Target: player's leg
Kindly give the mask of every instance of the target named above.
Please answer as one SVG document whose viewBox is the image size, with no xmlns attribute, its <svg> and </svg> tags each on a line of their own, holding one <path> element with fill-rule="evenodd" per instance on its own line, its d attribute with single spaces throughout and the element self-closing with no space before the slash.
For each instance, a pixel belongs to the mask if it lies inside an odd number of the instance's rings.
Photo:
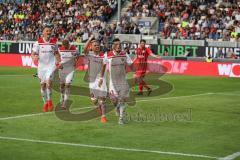
<svg viewBox="0 0 240 160">
<path fill-rule="evenodd" d="M 119 109 L 118 96 L 117 92 L 113 89 L 111 91 L 110 89 L 109 95 L 111 103 L 115 106 L 116 116 L 118 116 L 119 118 L 120 110 Z"/>
<path fill-rule="evenodd" d="M 51 99 L 52 95 L 52 90 L 51 86 L 52 88 L 52 84 L 51 80 L 48 80 L 46 84 L 47 99 L 48 107 L 48 111 L 53 111 L 54 105 L 53 107 L 52 97 Z"/>
<path fill-rule="evenodd" d="M 41 93 L 42 98 L 44 103 L 42 110 L 43 112 L 47 112 L 48 110 L 47 95 L 46 83 L 45 78 L 46 78 L 45 75 L 45 71 L 40 69 L 38 69 L 38 77 L 40 81 Z"/>
<path fill-rule="evenodd" d="M 47 112 L 48 110 L 47 96 L 46 87 L 46 83 L 41 83 L 41 94 L 44 104 L 42 110 L 43 112 Z"/>
<path fill-rule="evenodd" d="M 41 84 L 40 88 L 41 86 L 41 95 L 44 103 L 48 102 L 47 101 L 46 87 L 46 83 L 41 83 L 40 86 Z"/>
<path fill-rule="evenodd" d="M 148 96 L 151 94 L 152 90 L 147 84 L 144 80 L 145 74 L 146 73 L 142 74 L 139 78 L 139 91 L 140 89 L 139 93 L 143 93 L 143 88 L 146 88 L 148 91 L 147 95 L 148 93 Z"/>
<path fill-rule="evenodd" d="M 90 94 L 91 100 L 94 105 L 95 106 L 97 111 L 99 115 L 102 115 L 101 107 L 99 106 L 98 101 L 99 96 L 98 93 L 99 90 L 97 88 L 96 81 L 91 81 L 89 82 Z"/>
<path fill-rule="evenodd" d="M 119 119 L 118 123 L 120 124 L 124 124 L 125 109 L 126 107 L 125 98 L 121 97 L 120 97 L 118 102 L 119 114 Z"/>
<path fill-rule="evenodd" d="M 96 79 L 94 83 L 95 83 L 94 86 L 95 90 L 94 88 L 94 94 L 98 99 L 97 108 L 101 116 L 101 122 L 103 123 L 107 122 L 106 115 L 106 105 L 107 89 L 106 81 L 107 80 L 103 79 L 101 87 L 98 86 L 99 80 L 100 79 Z"/>
<path fill-rule="evenodd" d="M 68 101 L 70 94 L 70 88 L 71 84 L 70 83 L 66 83 L 65 86 L 64 99 L 63 109 L 64 108 L 66 108 L 66 102 Z"/>
<path fill-rule="evenodd" d="M 64 74 L 61 76 L 64 83 L 65 83 L 64 90 L 63 102 L 62 106 L 64 110 L 66 108 L 66 104 L 68 100 L 70 95 L 70 91 L 71 85 L 73 79 L 74 73 L 74 71 L 71 71 L 71 72 Z"/>
<path fill-rule="evenodd" d="M 142 78 L 138 73 L 135 77 L 135 81 L 137 85 L 138 83 L 139 89 L 139 93 L 138 91 L 137 95 L 143 95 L 143 86 L 141 82 L 142 82 Z"/>
<path fill-rule="evenodd" d="M 117 91 L 115 89 L 111 89 L 109 95 L 110 95 L 110 99 L 112 103 L 115 107 L 116 111 L 116 114 L 119 118 L 119 124 L 123 124 L 124 122 L 124 117 L 125 105 L 122 100 L 121 98 L 121 94 L 123 94 L 121 90 Z"/>
<path fill-rule="evenodd" d="M 91 101 L 96 108 L 100 116 L 102 114 L 101 109 L 100 107 L 99 109 L 98 103 L 98 99 L 96 95 L 96 90 L 91 88 L 90 89 L 90 97 Z"/>
<path fill-rule="evenodd" d="M 64 106 L 64 102 L 65 88 L 65 79 L 66 77 L 64 75 L 62 70 L 59 70 L 59 74 L 60 84 L 60 94 L 61 92 L 60 98 L 60 102 L 61 106 Z"/>
<path fill-rule="evenodd" d="M 107 122 L 106 115 L 106 105 L 107 89 L 106 82 L 107 81 L 103 80 L 102 86 L 96 90 L 96 94 L 98 97 L 98 109 L 100 110 L 101 116 L 101 122 L 103 123 Z"/>
<path fill-rule="evenodd" d="M 141 79 L 139 77 L 139 90 L 138 95 L 143 95 L 143 84 Z"/>
<path fill-rule="evenodd" d="M 101 122 L 103 123 L 107 122 L 106 115 L 106 98 L 102 97 L 98 99 L 98 103 L 99 107 L 101 110 Z"/>
<path fill-rule="evenodd" d="M 148 94 L 147 92 L 148 96 L 151 94 L 152 90 L 146 83 L 144 80 L 142 80 L 141 85 L 148 90 Z"/>
<path fill-rule="evenodd" d="M 62 107 L 65 106 L 64 102 L 65 104 L 64 100 L 65 96 L 64 98 L 65 94 L 65 83 L 62 83 L 61 81 L 60 86 L 60 90 L 61 94 L 60 101 Z"/>
<path fill-rule="evenodd" d="M 90 81 L 89 83 L 90 97 L 91 101 L 95 107 L 96 105 L 97 107 L 98 98 L 97 100 L 96 91 L 95 87 L 96 89 L 95 84 L 95 83 Z"/>
<path fill-rule="evenodd" d="M 143 87 L 147 89 L 148 92 L 147 93 L 148 96 L 151 94 L 152 90 L 147 84 L 144 80 L 145 74 L 145 72 L 142 76 L 142 80 L 141 83 Z"/>
<path fill-rule="evenodd" d="M 93 93 L 90 94 L 91 98 L 91 103 L 92 101 L 93 105 L 97 106 L 98 102 L 98 100 L 94 95 Z"/>
<path fill-rule="evenodd" d="M 53 111 L 54 107 L 52 100 L 52 82 L 54 75 L 54 70 L 52 69 L 53 70 L 48 70 L 46 73 L 46 85 L 47 99 L 48 107 L 48 111 Z"/>
<path fill-rule="evenodd" d="M 124 124 L 125 113 L 126 105 L 126 101 L 129 96 L 129 91 L 130 93 L 129 86 L 127 83 L 126 85 L 124 85 L 122 86 L 120 91 L 119 92 L 119 97 L 118 95 L 119 101 L 118 100 L 119 112 L 119 124 Z"/>
<path fill-rule="evenodd" d="M 119 122 L 117 123 L 122 124 L 124 124 L 124 120 L 125 110 L 126 106 L 125 105 L 125 101 L 122 99 L 120 99 L 118 103 L 119 109 Z"/>
</svg>

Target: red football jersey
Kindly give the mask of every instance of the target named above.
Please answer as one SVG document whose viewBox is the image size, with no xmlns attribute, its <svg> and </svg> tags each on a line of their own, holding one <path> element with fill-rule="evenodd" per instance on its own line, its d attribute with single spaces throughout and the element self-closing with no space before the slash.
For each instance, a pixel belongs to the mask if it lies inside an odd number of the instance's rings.
<svg viewBox="0 0 240 160">
<path fill-rule="evenodd" d="M 146 48 L 142 49 L 143 48 L 137 48 L 135 52 L 136 56 L 135 65 L 136 70 L 136 74 L 141 75 L 141 74 L 145 74 L 145 73 L 147 69 L 147 60 L 150 54 L 151 56 L 152 52 L 150 48 Z"/>
<path fill-rule="evenodd" d="M 152 54 L 152 52 L 150 48 L 146 48 L 142 49 L 143 48 L 137 48 L 135 52 L 135 53 L 137 57 L 137 59 L 136 60 L 140 63 L 146 63 L 148 58 L 148 56 Z"/>
</svg>

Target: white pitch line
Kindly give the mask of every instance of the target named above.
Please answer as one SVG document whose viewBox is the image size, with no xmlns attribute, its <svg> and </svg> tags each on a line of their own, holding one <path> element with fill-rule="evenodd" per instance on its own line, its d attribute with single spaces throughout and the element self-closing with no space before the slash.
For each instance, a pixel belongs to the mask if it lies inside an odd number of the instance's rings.
<svg viewBox="0 0 240 160">
<path fill-rule="evenodd" d="M 184 96 L 170 97 L 162 98 L 152 99 L 148 99 L 136 100 L 136 102 L 154 101 L 160 100 L 171 99 L 178 99 L 191 97 L 198 96 L 209 95 L 214 93 L 202 93 L 204 94 L 200 94 L 190 95 Z M 43 115 L 47 115 L 52 113 L 54 112 L 48 112 L 46 113 L 40 113 L 28 114 L 16 116 L 6 117 L 0 118 L 0 122 L 2 120 L 5 120 L 16 119 L 29 117 Z M 92 108 L 94 107 L 85 107 L 83 108 L 78 108 L 71 110 L 73 111 Z"/>
<path fill-rule="evenodd" d="M 6 137 L 0 136 L 0 139 L 5 140 L 20 141 L 36 143 L 52 144 L 57 145 L 73 146 L 78 147 L 94 148 L 103 149 L 113 150 L 122 151 L 136 152 L 153 153 L 157 154 L 172 155 L 178 156 L 193 157 L 203 158 L 210 159 L 219 159 L 219 157 L 205 155 L 193 154 L 182 153 L 174 152 L 169 152 L 153 150 L 138 149 L 134 148 L 128 148 L 112 147 L 108 146 L 92 145 L 87 144 L 71 143 L 66 142 L 48 141 L 42 140 L 28 139 L 20 138 L 10 137 Z"/>
<path fill-rule="evenodd" d="M 31 76 L 27 74 L 25 75 L 13 75 L 15 74 L 11 75 L 4 75 L 0 74 L 0 77 L 5 77 L 3 76 L 8 77 L 18 77 L 29 76 Z"/>
<path fill-rule="evenodd" d="M 46 113 L 40 113 L 28 114 L 16 116 L 8 117 L 0 118 L 0 120 L 3 120 L 14 119 L 27 117 L 36 116 L 45 114 L 49 114 L 50 112 Z"/>
<path fill-rule="evenodd" d="M 216 94 L 220 95 L 233 96 L 240 96 L 240 92 L 239 94 L 229 93 L 213 93 Z"/>
<path fill-rule="evenodd" d="M 236 94 L 230 93 L 229 94 L 226 92 L 215 92 L 213 93 L 205 93 L 192 95 L 182 96 L 173 97 L 169 97 L 154 99 L 146 99 L 138 100 L 137 102 L 152 101 L 158 100 L 162 99 L 160 100 L 169 99 L 177 99 L 181 98 L 179 99 L 184 98 L 199 96 L 210 95 L 219 94 L 219 95 L 234 96 L 240 96 L 240 94 Z"/>
<path fill-rule="evenodd" d="M 220 160 L 233 160 L 238 157 L 240 157 L 240 152 L 235 152 L 237 153 L 234 153 L 225 157 L 221 158 L 218 159 Z"/>
<path fill-rule="evenodd" d="M 153 99 L 149 99 L 151 98 L 147 99 L 137 100 L 136 102 L 152 101 L 162 100 L 169 99 L 177 99 L 186 98 L 198 96 L 201 96 L 215 94 L 213 93 L 201 93 L 203 94 L 199 94 L 191 95 L 183 96 L 169 97 L 159 98 Z"/>
<path fill-rule="evenodd" d="M 40 113 L 28 114 L 16 116 L 6 117 L 0 118 L 0 121 L 3 120 L 15 119 L 22 118 L 30 117 L 34 116 L 47 115 L 55 113 L 53 112 L 48 112 L 46 113 Z M 75 108 L 70 111 L 76 111 L 85 109 L 94 108 L 92 107 L 84 107 L 80 108 Z M 55 111 L 58 112 L 63 112 L 61 111 Z"/>
</svg>

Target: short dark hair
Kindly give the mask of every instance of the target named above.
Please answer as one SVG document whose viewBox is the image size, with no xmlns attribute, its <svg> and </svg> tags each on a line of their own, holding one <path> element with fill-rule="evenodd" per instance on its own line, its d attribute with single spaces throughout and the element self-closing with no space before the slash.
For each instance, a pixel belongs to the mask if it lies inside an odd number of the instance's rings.
<svg viewBox="0 0 240 160">
<path fill-rule="evenodd" d="M 91 41 L 92 42 L 96 41 L 96 39 L 94 38 L 92 38 Z"/>
<path fill-rule="evenodd" d="M 114 38 L 116 39 L 113 39 L 112 43 L 113 41 L 113 43 L 116 42 L 120 42 L 120 39 L 118 38 Z"/>
<path fill-rule="evenodd" d="M 142 39 L 141 38 L 140 43 L 142 42 L 146 43 L 146 40 Z"/>
</svg>

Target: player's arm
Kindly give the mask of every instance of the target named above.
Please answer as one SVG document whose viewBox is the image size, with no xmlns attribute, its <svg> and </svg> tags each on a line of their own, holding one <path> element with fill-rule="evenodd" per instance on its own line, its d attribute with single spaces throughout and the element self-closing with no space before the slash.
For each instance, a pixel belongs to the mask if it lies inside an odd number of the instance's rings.
<svg viewBox="0 0 240 160">
<path fill-rule="evenodd" d="M 39 49 L 40 47 L 37 42 L 35 43 L 34 44 L 32 49 L 31 58 L 32 58 L 34 62 L 38 61 L 39 55 Z"/>
<path fill-rule="evenodd" d="M 74 67 L 76 68 L 77 63 L 80 56 L 80 54 L 78 50 L 78 48 L 76 48 L 76 54 L 74 60 Z"/>
<path fill-rule="evenodd" d="M 54 54 L 56 61 L 56 65 L 58 69 L 62 69 L 61 58 L 58 48 L 57 44 L 55 47 Z"/>
<path fill-rule="evenodd" d="M 158 55 L 154 54 L 153 53 L 150 48 L 148 48 L 149 56 L 153 57 L 154 58 L 162 58 Z"/>
<path fill-rule="evenodd" d="M 107 64 L 103 64 L 103 66 L 101 72 L 100 78 L 102 79 L 104 76 Z"/>
<path fill-rule="evenodd" d="M 162 57 L 158 55 L 156 55 L 152 53 L 152 54 L 149 55 L 152 57 L 161 59 L 160 58 Z"/>
<path fill-rule="evenodd" d="M 106 67 L 108 65 L 104 64 L 103 65 L 101 72 L 100 78 L 98 84 L 98 85 L 100 88 L 103 82 L 103 78 L 105 73 Z"/>
<path fill-rule="evenodd" d="M 131 71 L 135 71 L 134 62 L 128 54 L 126 54 L 126 59 L 127 57 L 126 62 L 129 67 L 130 67 Z"/>
<path fill-rule="evenodd" d="M 94 37 L 92 34 L 91 36 L 86 43 L 84 47 L 83 53 L 86 55 L 87 55 L 89 51 L 89 47 L 91 43 L 91 42 L 94 38 Z"/>
<path fill-rule="evenodd" d="M 135 50 L 135 55 L 133 60 L 132 60 L 134 64 L 135 60 L 136 62 L 138 49 Z"/>
<path fill-rule="evenodd" d="M 130 67 L 133 63 L 133 60 L 131 58 L 127 53 L 126 55 L 126 59 L 127 57 L 126 62 Z"/>
<path fill-rule="evenodd" d="M 103 61 L 103 66 L 101 71 L 100 78 L 98 84 L 98 85 L 100 88 L 103 82 L 103 79 L 106 69 L 108 63 L 107 54 L 105 54 Z"/>
<path fill-rule="evenodd" d="M 54 54 L 56 59 L 56 63 L 60 63 L 59 64 L 61 63 L 61 59 L 60 55 L 58 51 L 57 50 Z"/>
</svg>

